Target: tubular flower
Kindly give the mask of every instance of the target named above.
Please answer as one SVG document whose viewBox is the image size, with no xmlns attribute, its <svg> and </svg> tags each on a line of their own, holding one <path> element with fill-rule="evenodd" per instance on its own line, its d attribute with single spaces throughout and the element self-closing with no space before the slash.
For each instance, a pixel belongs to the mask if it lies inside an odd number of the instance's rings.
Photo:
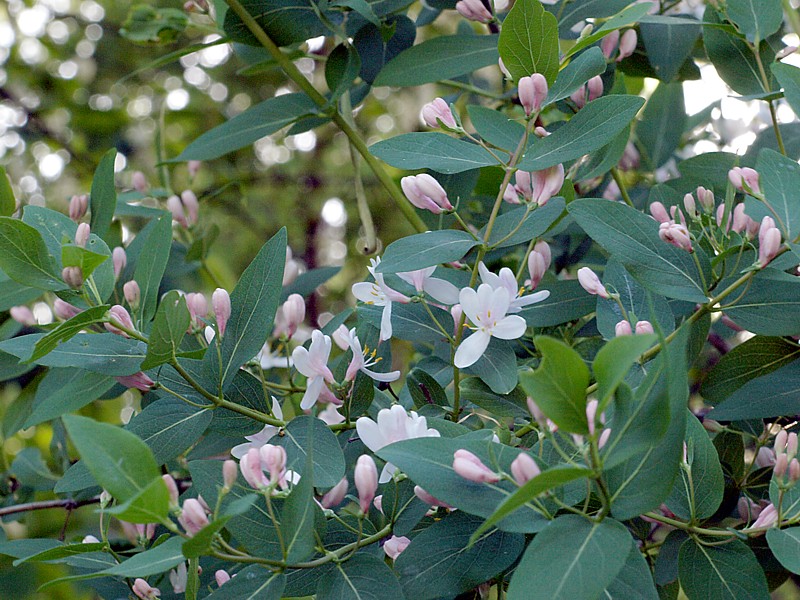
<svg viewBox="0 0 800 600">
<path fill-rule="evenodd" d="M 513 273 L 509 268 L 505 267 L 500 270 L 499 274 L 495 274 L 489 271 L 482 261 L 479 265 L 479 271 L 482 283 L 487 284 L 494 290 L 504 288 L 508 293 L 510 301 L 507 313 L 515 313 L 520 312 L 522 308 L 535 303 L 543 301 L 549 297 L 550 292 L 545 290 L 524 296 L 522 294 L 524 287 L 519 287 Z"/>
<path fill-rule="evenodd" d="M 664 241 L 688 252 L 692 252 L 693 249 L 690 235 L 687 228 L 683 225 L 671 221 L 663 223 L 659 226 L 659 237 Z"/>
<path fill-rule="evenodd" d="M 733 167 L 728 173 L 728 178 L 731 184 L 739 191 L 760 193 L 759 178 L 759 173 L 753 169 L 748 167 Z"/>
<path fill-rule="evenodd" d="M 511 303 L 511 299 L 508 291 L 504 286 L 493 290 L 491 285 L 484 283 L 479 286 L 477 292 L 471 288 L 462 289 L 460 295 L 460 303 L 465 314 L 474 326 L 475 332 L 460 344 L 455 354 L 454 361 L 455 366 L 459 368 L 466 368 L 478 361 L 488 347 L 491 337 L 508 340 L 520 338 L 524 333 L 527 327 L 524 319 L 516 315 L 506 316 Z"/>
<path fill-rule="evenodd" d="M 417 292 L 425 292 L 431 296 L 434 300 L 450 305 L 457 303 L 458 299 L 459 291 L 457 287 L 451 283 L 443 279 L 432 277 L 436 267 L 435 266 L 414 271 L 397 273 L 397 276 L 414 286 Z"/>
<path fill-rule="evenodd" d="M 518 171 L 515 176 L 516 183 L 514 189 L 520 195 L 527 200 L 534 202 L 540 206 L 544 206 L 553 196 L 559 192 L 564 182 L 565 172 L 562 163 L 543 170 L 532 172 Z"/>
<path fill-rule="evenodd" d="M 587 267 L 582 267 L 577 273 L 579 284 L 590 294 L 597 295 L 605 299 L 609 299 L 610 295 L 600 280 L 596 273 Z"/>
<path fill-rule="evenodd" d="M 530 279 L 525 282 L 525 285 L 529 286 L 532 290 L 536 288 L 547 271 L 551 262 L 551 251 L 549 245 L 543 241 L 539 241 L 535 245 L 528 258 L 527 262 Z"/>
<path fill-rule="evenodd" d="M 376 364 L 380 359 L 376 357 L 376 351 L 374 350 L 368 354 L 368 348 L 363 349 L 359 340 L 356 335 L 356 329 L 352 328 L 349 332 L 348 343 L 350 349 L 352 350 L 353 356 L 346 372 L 345 381 L 353 381 L 359 371 L 363 372 L 375 381 L 384 382 L 389 382 L 397 380 L 400 376 L 400 371 L 394 371 L 386 373 L 381 373 L 370 370 L 368 367 Z"/>
<path fill-rule="evenodd" d="M 392 335 L 391 314 L 393 302 L 408 303 L 410 299 L 403 294 L 388 287 L 384 280 L 383 274 L 376 272 L 376 268 L 380 263 L 380 258 L 371 259 L 371 265 L 368 269 L 375 281 L 371 283 L 367 282 L 360 282 L 352 285 L 352 293 L 357 299 L 365 303 L 383 307 L 380 332 L 380 341 L 389 340 Z"/>
<path fill-rule="evenodd" d="M 539 112 L 548 94 L 548 85 L 544 76 L 540 73 L 535 73 L 528 77 L 522 77 L 518 83 L 518 93 L 520 102 L 524 109 L 527 116 Z"/>
<path fill-rule="evenodd" d="M 295 367 L 301 374 L 307 377 L 306 391 L 301 402 L 301 409 L 308 410 L 315 404 L 325 383 L 331 383 L 335 380 L 327 364 L 331 349 L 331 340 L 329 336 L 325 335 L 319 330 L 313 330 L 312 335 L 312 342 L 308 349 L 301 346 L 294 349 L 292 356 Z"/>
<path fill-rule="evenodd" d="M 356 488 L 358 492 L 361 512 L 365 514 L 368 513 L 378 487 L 378 475 L 376 466 L 374 461 L 369 455 L 363 454 L 358 459 L 354 471 L 354 479 Z"/>
<path fill-rule="evenodd" d="M 245 436 L 248 442 L 233 447 L 230 452 L 233 457 L 240 459 L 252 448 L 258 449 L 266 443 L 280 431 L 279 427 L 267 424 L 258 432 L 252 435 Z M 282 420 L 283 416 L 280 405 L 274 395 L 272 398 L 272 415 L 276 418 Z"/>
</svg>

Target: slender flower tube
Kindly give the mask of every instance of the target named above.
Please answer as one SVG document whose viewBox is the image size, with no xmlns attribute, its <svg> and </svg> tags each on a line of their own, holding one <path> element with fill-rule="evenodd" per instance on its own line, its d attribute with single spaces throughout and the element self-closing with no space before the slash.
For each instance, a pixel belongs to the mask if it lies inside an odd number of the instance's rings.
<svg viewBox="0 0 800 600">
<path fill-rule="evenodd" d="M 468 450 L 460 449 L 454 453 L 453 468 L 456 473 L 467 480 L 477 483 L 496 483 L 500 480 L 500 476 L 487 467 L 478 457 Z"/>
<path fill-rule="evenodd" d="M 587 267 L 582 267 L 577 273 L 579 284 L 590 294 L 597 295 L 605 299 L 609 299 L 610 295 L 600 280 L 596 273 Z"/>
<path fill-rule="evenodd" d="M 435 300 L 444 304 L 451 305 L 458 302 L 459 290 L 455 285 L 443 279 L 432 277 L 436 267 L 435 266 L 414 271 L 397 273 L 397 276 L 414 286 L 417 292 L 425 292 Z"/>
<path fill-rule="evenodd" d="M 378 487 L 378 475 L 376 466 L 374 461 L 369 455 L 363 454 L 358 459 L 354 471 L 354 478 L 355 484 L 359 497 L 359 503 L 362 514 L 367 514 Z"/>
<path fill-rule="evenodd" d="M 168 490 L 170 506 L 175 507 L 179 505 L 179 492 L 176 481 L 169 473 L 161 475 L 164 482 Z"/>
<path fill-rule="evenodd" d="M 312 335 L 312 342 L 308 349 L 301 346 L 294 349 L 292 357 L 296 369 L 303 375 L 307 377 L 306 391 L 301 402 L 301 408 L 308 411 L 317 401 L 325 383 L 331 383 L 335 380 L 327 364 L 332 345 L 330 337 L 324 334 L 319 330 L 313 330 Z"/>
<path fill-rule="evenodd" d="M 356 334 L 356 329 L 352 328 L 349 332 L 348 340 L 348 344 L 353 354 L 351 361 L 347 369 L 345 377 L 345 381 L 353 381 L 360 370 L 375 381 L 382 382 L 391 382 L 397 380 L 400 376 L 400 371 L 395 371 L 382 373 L 371 370 L 368 367 L 375 365 L 380 360 L 375 357 L 376 350 L 367 355 L 367 349 L 362 350 L 362 346 Z"/>
<path fill-rule="evenodd" d="M 441 507 L 449 509 L 454 509 L 451 505 L 447 504 L 436 498 L 425 490 L 419 486 L 414 486 L 414 492 L 415 496 L 427 504 L 434 507 Z"/>
</svg>

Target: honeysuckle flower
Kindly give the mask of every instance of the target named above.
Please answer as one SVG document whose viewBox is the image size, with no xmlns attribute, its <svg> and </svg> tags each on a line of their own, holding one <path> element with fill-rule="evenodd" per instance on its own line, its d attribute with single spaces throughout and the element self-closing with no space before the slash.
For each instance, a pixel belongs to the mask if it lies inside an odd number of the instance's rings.
<svg viewBox="0 0 800 600">
<path fill-rule="evenodd" d="M 731 184 L 739 191 L 760 193 L 759 178 L 758 172 L 751 168 L 747 167 L 734 167 L 728 171 L 728 178 Z"/>
<path fill-rule="evenodd" d="M 268 470 L 270 477 L 270 483 L 280 482 L 281 487 L 285 487 L 284 477 L 286 470 L 287 455 L 285 450 L 282 446 L 278 446 L 270 444 L 265 444 L 259 450 L 262 468 Z"/>
<path fill-rule="evenodd" d="M 731 230 L 740 234 L 746 230 L 750 218 L 745 212 L 745 207 L 744 203 L 738 203 L 733 211 L 733 216 L 731 226 Z"/>
<path fill-rule="evenodd" d="M 221 586 L 231 580 L 231 576 L 227 571 L 220 569 L 215 572 L 214 577 L 215 575 L 215 580 L 218 586 Z"/>
<path fill-rule="evenodd" d="M 515 184 L 514 189 L 527 200 L 535 203 L 543 207 L 554 195 L 558 193 L 563 185 L 565 174 L 563 164 L 559 164 L 543 170 L 531 172 L 519 171 L 515 174 Z"/>
<path fill-rule="evenodd" d="M 768 219 L 773 220 L 766 216 L 761 225 L 759 232 L 759 244 L 758 263 L 761 268 L 765 267 L 767 264 L 773 260 L 780 250 L 781 246 L 781 234 L 779 229 L 773 225 L 764 224 Z"/>
<path fill-rule="evenodd" d="M 585 106 L 586 102 L 587 86 L 583 85 L 570 95 L 570 99 L 572 100 L 578 110 L 582 109 Z"/>
<path fill-rule="evenodd" d="M 450 129 L 456 130 L 458 127 L 449 105 L 444 99 L 437 97 L 432 101 L 424 105 L 421 112 L 422 118 L 426 125 L 432 128 L 439 128 L 443 125 Z"/>
<path fill-rule="evenodd" d="M 548 94 L 548 85 L 544 76 L 539 73 L 535 73 L 528 77 L 522 77 L 518 83 L 518 94 L 520 102 L 527 116 L 539 112 Z"/>
<path fill-rule="evenodd" d="M 223 483 L 223 488 L 226 490 L 230 490 L 236 482 L 238 475 L 238 466 L 236 462 L 232 460 L 225 460 L 222 465 Z"/>
<path fill-rule="evenodd" d="M 633 54 L 638 42 L 638 36 L 635 29 L 628 29 L 621 37 L 619 45 L 619 54 L 616 60 L 619 62 L 625 58 Z"/>
<path fill-rule="evenodd" d="M 649 207 L 649 211 L 653 218 L 660 223 L 663 223 L 671 221 L 671 219 L 665 207 L 661 202 L 656 201 L 651 203 Z"/>
<path fill-rule="evenodd" d="M 659 237 L 664 241 L 681 249 L 691 252 L 693 251 L 691 238 L 687 228 L 683 225 L 671 221 L 663 223 L 659 226 Z"/>
<path fill-rule="evenodd" d="M 609 439 L 612 431 L 610 428 L 605 428 L 598 439 L 598 448 L 602 449 L 605 446 Z"/>
<path fill-rule="evenodd" d="M 252 448 L 258 449 L 265 444 L 271 439 L 280 431 L 280 427 L 267 424 L 258 432 L 245 437 L 249 442 L 240 444 L 233 447 L 230 452 L 233 457 L 240 459 Z M 272 400 L 272 415 L 276 418 L 282 420 L 283 416 L 282 410 L 277 399 L 273 395 Z"/>
<path fill-rule="evenodd" d="M 382 514 L 383 514 L 382 501 L 383 495 L 377 495 L 373 500 L 372 505 Z"/>
<path fill-rule="evenodd" d="M 192 178 L 196 176 L 200 169 L 203 161 L 195 160 L 191 160 L 187 162 L 187 170 L 189 174 Z"/>
<path fill-rule="evenodd" d="M 587 267 L 583 267 L 578 270 L 577 275 L 580 285 L 590 294 L 599 296 L 605 299 L 609 299 L 610 295 L 600 280 L 596 273 Z"/>
<path fill-rule="evenodd" d="M 240 458 L 239 467 L 243 477 L 248 484 L 255 489 L 260 489 L 269 486 L 269 480 L 265 475 L 262 468 L 260 452 L 258 448 L 251 448 Z"/>
<path fill-rule="evenodd" d="M 301 266 L 299 262 L 293 258 L 293 254 L 291 248 L 287 246 L 286 250 L 284 271 L 282 279 L 282 286 L 286 286 L 295 281 L 301 270 Z"/>
<path fill-rule="evenodd" d="M 604 85 L 601 76 L 593 76 L 587 83 L 588 96 L 588 100 L 591 101 L 596 99 L 602 96 L 604 91 Z"/>
<path fill-rule="evenodd" d="M 532 457 L 527 452 L 521 452 L 514 460 L 511 464 L 511 473 L 518 485 L 522 486 L 531 479 L 539 475 L 541 471 L 538 465 Z"/>
<path fill-rule="evenodd" d="M 92 535 L 87 535 L 82 539 L 81 543 L 85 544 L 94 543 L 100 543 L 99 539 Z"/>
<path fill-rule="evenodd" d="M 652 325 L 649 321 L 641 320 L 636 323 L 635 328 L 635 334 L 650 334 L 654 333 L 654 329 Z"/>
<path fill-rule="evenodd" d="M 594 435 L 596 428 L 596 421 L 597 411 L 599 404 L 597 400 L 593 399 L 588 401 L 585 408 L 585 412 L 587 419 L 587 423 L 588 427 L 589 435 Z"/>
<path fill-rule="evenodd" d="M 178 223 L 185 228 L 188 228 L 188 223 L 181 199 L 176 195 L 170 195 L 166 202 L 166 208 L 171 213 L 173 221 Z"/>
<path fill-rule="evenodd" d="M 145 193 L 148 189 L 148 185 L 146 177 L 143 172 L 139 171 L 134 171 L 131 177 L 131 184 L 133 188 L 137 191 L 141 193 Z"/>
<path fill-rule="evenodd" d="M 120 524 L 127 539 L 134 545 L 143 545 L 154 537 L 156 524 L 152 523 L 144 524 L 134 524 L 120 519 Z"/>
<path fill-rule="evenodd" d="M 469 20 L 485 23 L 492 21 L 494 17 L 491 13 L 483 4 L 480 0 L 459 0 L 455 6 L 456 10 L 464 17 Z"/>
<path fill-rule="evenodd" d="M 618 337 L 628 335 L 632 335 L 633 331 L 630 323 L 626 320 L 620 320 L 615 326 L 615 336 Z"/>
<path fill-rule="evenodd" d="M 74 239 L 75 246 L 85 247 L 89 239 L 91 233 L 91 229 L 89 223 L 82 223 L 78 225 Z"/>
<path fill-rule="evenodd" d="M 88 209 L 89 203 L 88 195 L 84 194 L 82 195 L 73 195 L 70 200 L 69 205 L 68 212 L 70 219 L 77 223 L 84 217 Z"/>
<path fill-rule="evenodd" d="M 448 211 L 453 209 L 446 192 L 436 179 L 425 173 L 414 176 L 408 176 L 401 179 L 401 187 L 407 199 L 415 206 L 421 209 L 429 211 L 434 214 L 440 214 L 444 211 Z"/>
<path fill-rule="evenodd" d="M 493 290 L 502 289 L 506 290 L 510 299 L 510 303 L 506 312 L 511 314 L 520 312 L 525 307 L 532 304 L 543 301 L 549 297 L 550 292 L 545 290 L 526 295 L 521 295 L 525 288 L 519 286 L 513 273 L 509 268 L 505 267 L 501 268 L 499 274 L 495 274 L 488 270 L 484 263 L 480 261 L 479 266 L 479 273 L 483 284 L 488 284 Z"/>
<path fill-rule="evenodd" d="M 459 449 L 454 453 L 453 468 L 456 473 L 467 480 L 477 483 L 495 483 L 500 481 L 500 476 L 487 467 L 475 454 L 465 449 Z"/>
<path fill-rule="evenodd" d="M 115 279 L 118 279 L 122 271 L 125 267 L 127 263 L 127 257 L 126 252 L 124 248 L 118 246 L 113 249 L 112 254 L 113 272 L 114 270 Z"/>
<path fill-rule="evenodd" d="M 757 518 L 750 527 L 743 530 L 744 531 L 761 528 L 768 528 L 774 526 L 777 522 L 778 518 L 778 514 L 777 510 L 773 504 L 769 503 L 765 508 L 763 508 Z"/>
<path fill-rule="evenodd" d="M 138 309 L 141 294 L 139 284 L 134 280 L 126 282 L 123 286 L 123 294 L 125 299 L 131 308 L 134 310 Z"/>
<path fill-rule="evenodd" d="M 262 369 L 267 370 L 274 368 L 291 368 L 294 364 L 291 356 L 288 357 L 281 352 L 282 345 L 273 351 L 268 341 L 266 342 L 256 357 L 255 357 Z"/>
<path fill-rule="evenodd" d="M 332 488 L 328 492 L 324 494 L 320 501 L 320 505 L 325 509 L 329 509 L 337 506 L 343 502 L 346 496 L 349 487 L 349 483 L 346 477 L 344 477 Z"/>
<path fill-rule="evenodd" d="M 454 365 L 460 369 L 468 367 L 478 361 L 488 347 L 491 337 L 509 340 L 516 339 L 524 335 L 527 325 L 522 317 L 515 315 L 507 315 L 511 302 L 510 294 L 504 286 L 493 289 L 491 285 L 482 283 L 476 291 L 471 288 L 463 288 L 460 293 L 460 303 L 464 313 L 476 330 L 460 344 L 454 356 Z M 531 297 L 542 293 L 538 292 Z"/>
<path fill-rule="evenodd" d="M 549 245 L 543 241 L 538 241 L 535 245 L 529 255 L 527 263 L 530 279 L 525 281 L 525 285 L 533 290 L 537 287 L 550 265 L 551 261 L 551 251 Z"/>
<path fill-rule="evenodd" d="M 435 300 L 444 304 L 451 305 L 458 302 L 459 289 L 451 283 L 441 278 L 432 277 L 436 267 L 435 266 L 414 271 L 397 273 L 397 276 L 414 286 L 417 292 L 425 292 Z"/>
<path fill-rule="evenodd" d="M 32 310 L 26 306 L 20 305 L 18 306 L 14 306 L 9 309 L 9 314 L 13 320 L 20 324 L 28 327 L 37 325 L 37 321 Z"/>
<path fill-rule="evenodd" d="M 134 388 L 146 393 L 151 390 L 155 383 L 150 377 L 143 372 L 140 371 L 132 375 L 124 376 L 115 376 L 114 379 L 119 383 L 127 388 Z"/>
<path fill-rule="evenodd" d="M 411 542 L 409 538 L 402 536 L 399 537 L 394 535 L 383 544 L 383 549 L 387 556 L 393 560 L 396 560 L 399 555 L 406 549 Z"/>
<path fill-rule="evenodd" d="M 169 575 L 169 579 L 175 594 L 182 594 L 186 591 L 186 587 L 188 579 L 188 574 L 186 564 L 184 561 L 178 565 L 175 569 L 170 570 Z"/>
<path fill-rule="evenodd" d="M 304 298 L 298 294 L 291 294 L 283 304 L 281 310 L 284 320 L 285 332 L 288 337 L 292 337 L 296 332 L 299 326 L 304 322 L 306 307 Z"/>
<path fill-rule="evenodd" d="M 178 506 L 179 502 L 179 491 L 177 483 L 171 474 L 167 473 L 162 475 L 162 479 L 164 483 L 168 490 L 170 506 Z"/>
<path fill-rule="evenodd" d="M 74 289 L 80 288 L 83 284 L 83 273 L 81 267 L 75 266 L 65 267 L 62 271 L 62 278 L 67 285 Z"/>
<path fill-rule="evenodd" d="M 189 498 L 184 501 L 181 513 L 178 520 L 187 534 L 191 537 L 195 535 L 204 527 L 209 524 L 209 520 L 204 508 L 198 500 L 194 498 Z"/>
<path fill-rule="evenodd" d="M 353 381 L 359 371 L 363 372 L 375 381 L 384 382 L 389 382 L 394 381 L 400 377 L 400 371 L 394 371 L 386 373 L 382 373 L 371 370 L 368 367 L 375 365 L 380 359 L 376 358 L 376 349 L 370 353 L 368 348 L 362 349 L 361 343 L 356 334 L 356 329 L 352 328 L 349 332 L 348 337 L 348 345 L 353 354 L 352 358 L 345 375 L 345 381 Z"/>
<path fill-rule="evenodd" d="M 151 586 L 142 578 L 136 578 L 131 589 L 140 600 L 154 600 L 160 597 L 161 593 L 159 589 Z"/>
<path fill-rule="evenodd" d="M 231 302 L 230 297 L 227 291 L 221 288 L 217 288 L 212 295 L 212 307 L 220 336 L 224 336 L 227 324 L 228 321 L 231 315 Z"/>
<path fill-rule="evenodd" d="M 619 42 L 620 36 L 619 30 L 614 30 L 602 39 L 600 47 L 603 54 L 607 60 L 611 58 Z"/>
<path fill-rule="evenodd" d="M 392 289 L 385 283 L 383 274 L 375 271 L 380 262 L 380 258 L 373 258 L 368 270 L 374 279 L 374 283 L 366 282 L 360 282 L 352 285 L 352 293 L 357 299 L 365 303 L 383 307 L 379 340 L 384 341 L 390 339 L 392 335 L 391 315 L 393 302 L 407 303 L 411 300 L 403 294 Z"/>
<path fill-rule="evenodd" d="M 56 297 L 53 304 L 53 311 L 56 317 L 63 320 L 68 320 L 80 313 L 82 310 Z"/>
<path fill-rule="evenodd" d="M 328 425 L 333 425 L 341 423 L 345 421 L 345 417 L 338 412 L 336 404 L 329 403 L 326 408 L 318 413 L 317 417 Z"/>
<path fill-rule="evenodd" d="M 109 318 L 112 319 L 129 330 L 135 330 L 135 326 L 130 315 L 126 309 L 120 305 L 113 305 L 108 312 Z M 130 337 L 126 332 L 109 322 L 104 323 L 105 327 L 109 332 L 128 338 Z"/>
<path fill-rule="evenodd" d="M 715 203 L 715 197 L 713 191 L 709 190 L 702 186 L 698 186 L 696 190 L 696 195 L 699 202 L 705 212 L 710 213 L 713 211 Z"/>
<path fill-rule="evenodd" d="M 678 206 L 671 206 L 670 211 L 671 219 L 677 223 L 678 222 L 685 227 L 686 225 L 686 221 L 684 216 L 682 212 Z"/>
<path fill-rule="evenodd" d="M 395 404 L 391 408 L 379 410 L 377 417 L 377 422 L 367 417 L 362 417 L 357 420 L 356 427 L 360 439 L 371 451 L 376 452 L 387 445 L 403 440 L 424 437 L 439 437 L 440 433 L 435 429 L 428 427 L 426 418 L 413 411 L 409 414 L 400 404 Z M 379 483 L 384 483 L 390 480 L 396 469 L 391 463 L 387 463 L 380 474 Z"/>
<path fill-rule="evenodd" d="M 186 220 L 188 225 L 192 225 L 197 222 L 199 214 L 199 205 L 197 197 L 192 190 L 184 190 L 181 194 L 181 201 L 186 212 Z"/>
<path fill-rule="evenodd" d="M 331 340 L 329 336 L 325 335 L 319 330 L 313 330 L 311 344 L 308 349 L 301 346 L 294 349 L 292 356 L 295 368 L 303 375 L 307 377 L 306 391 L 301 402 L 301 409 L 308 410 L 315 404 L 325 383 L 332 383 L 334 379 L 333 374 L 327 366 L 327 362 L 331 351 Z"/>
<path fill-rule="evenodd" d="M 789 464 L 789 478 L 792 483 L 796 483 L 800 478 L 800 462 L 797 458 L 793 458 Z"/>
<path fill-rule="evenodd" d="M 358 492 L 361 512 L 365 514 L 369 512 L 369 508 L 374 498 L 378 485 L 378 477 L 377 468 L 374 461 L 371 456 L 364 454 L 358 458 L 354 471 L 354 479 L 356 488 Z"/>
<path fill-rule="evenodd" d="M 619 169 L 623 171 L 629 171 L 638 168 L 640 165 L 640 155 L 638 150 L 632 142 L 629 142 L 626 146 L 622 156 L 619 161 L 618 164 Z"/>
<path fill-rule="evenodd" d="M 786 473 L 788 469 L 789 462 L 788 458 L 786 454 L 781 454 L 776 457 L 773 467 L 774 476 L 777 478 L 782 478 Z"/>
</svg>

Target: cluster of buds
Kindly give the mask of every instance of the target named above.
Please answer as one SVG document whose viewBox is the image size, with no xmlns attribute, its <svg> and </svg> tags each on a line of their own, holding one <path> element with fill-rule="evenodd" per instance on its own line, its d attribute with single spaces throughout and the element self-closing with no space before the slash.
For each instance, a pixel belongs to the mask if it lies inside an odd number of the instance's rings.
<svg viewBox="0 0 800 600">
<path fill-rule="evenodd" d="M 789 486 L 793 486 L 800 478 L 800 463 L 796 457 L 798 452 L 798 437 L 796 433 L 787 433 L 786 430 L 781 430 L 776 436 L 773 447 L 775 458 L 775 462 L 773 468 L 774 475 L 779 481 L 779 485 L 783 485 L 784 479 L 788 472 L 789 478 Z"/>
<path fill-rule="evenodd" d="M 638 335 L 645 334 L 650 334 L 654 333 L 654 329 L 652 325 L 649 321 L 643 320 L 638 320 L 633 328 L 628 320 L 620 320 L 615 326 L 615 336 L 617 337 L 636 334 Z"/>
<path fill-rule="evenodd" d="M 759 224 L 752 219 L 744 212 L 745 208 L 744 203 L 738 203 L 732 212 L 732 217 L 726 220 L 725 205 L 721 204 L 717 209 L 715 215 L 715 219 L 717 224 L 720 228 L 724 228 L 726 232 L 732 231 L 739 234 L 746 234 L 748 238 L 753 238 L 759 229 Z"/>
<path fill-rule="evenodd" d="M 677 206 L 671 206 L 669 213 L 661 202 L 656 201 L 650 204 L 649 210 L 652 216 L 659 224 L 659 237 L 664 241 L 689 252 L 693 251 L 691 236 L 686 225 L 686 221 L 683 214 Z"/>
<path fill-rule="evenodd" d="M 126 538 L 133 544 L 139 546 L 144 546 L 155 536 L 156 524 L 154 523 L 140 524 L 134 524 L 120 519 L 119 523 Z"/>
<path fill-rule="evenodd" d="M 577 274 L 578 280 L 583 289 L 590 294 L 598 296 L 605 299 L 610 299 L 611 295 L 602 283 L 596 273 L 591 269 L 587 267 L 583 267 L 578 270 Z"/>
<path fill-rule="evenodd" d="M 489 9 L 481 0 L 459 0 L 455 6 L 456 10 L 466 19 L 482 23 L 488 23 L 494 20 L 494 17 Z"/>
<path fill-rule="evenodd" d="M 580 109 L 584 107 L 587 102 L 594 100 L 602 96 L 604 91 L 604 85 L 600 76 L 594 76 L 583 86 L 582 86 L 571 95 L 570 98 L 577 108 Z"/>
<path fill-rule="evenodd" d="M 179 522 L 188 536 L 192 537 L 195 535 L 209 523 L 208 515 L 210 512 L 201 498 L 188 498 L 183 503 L 180 515 L 178 517 Z"/>
<path fill-rule="evenodd" d="M 530 277 L 525 283 L 531 290 L 536 289 L 547 271 L 551 263 L 551 251 L 549 245 L 544 241 L 538 241 L 534 246 L 528 257 L 527 265 Z"/>
<path fill-rule="evenodd" d="M 611 60 L 615 50 L 619 50 L 616 59 L 617 63 L 632 55 L 638 43 L 638 37 L 635 29 L 628 29 L 625 33 L 620 36 L 619 30 L 614 30 L 602 39 L 600 48 L 607 60 Z"/>
<path fill-rule="evenodd" d="M 256 490 L 279 488 L 284 489 L 288 488 L 286 464 L 287 456 L 284 447 L 269 444 L 265 444 L 259 448 L 252 448 L 240 459 L 239 468 L 245 480 Z"/>
<path fill-rule="evenodd" d="M 429 211 L 434 214 L 441 214 L 442 212 L 454 210 L 448 198 L 447 193 L 441 185 L 431 176 L 427 174 L 420 174 L 415 176 L 409 176 L 401 178 L 401 187 L 405 195 L 411 204 L 421 209 Z"/>
<path fill-rule="evenodd" d="M 758 172 L 751 168 L 747 167 L 734 167 L 728 171 L 728 179 L 735 189 L 748 193 L 760 194 L 759 177 Z"/>
<path fill-rule="evenodd" d="M 515 175 L 515 184 L 507 186 L 504 192 L 503 199 L 512 204 L 519 204 L 521 198 L 526 202 L 534 203 L 539 206 L 543 206 L 560 191 L 564 183 L 565 173 L 563 165 L 559 164 L 543 170 L 531 172 L 517 171 Z"/>
<path fill-rule="evenodd" d="M 199 204 L 196 195 L 190 190 L 184 190 L 180 197 L 173 195 L 167 199 L 166 206 L 172 215 L 173 220 L 178 223 L 184 228 L 188 228 L 197 222 L 199 214 Z"/>
<path fill-rule="evenodd" d="M 781 246 L 781 234 L 774 221 L 771 217 L 765 216 L 762 221 L 758 230 L 759 244 L 758 263 L 759 267 L 763 268 L 775 258 L 780 250 Z"/>
<path fill-rule="evenodd" d="M 457 131 L 461 131 L 461 128 L 457 122 L 448 103 L 443 99 L 438 97 L 423 106 L 421 114 L 423 122 L 429 127 L 434 128 L 443 128 L 447 130 Z"/>
<path fill-rule="evenodd" d="M 378 486 L 378 475 L 377 468 L 374 461 L 369 455 L 363 454 L 357 460 L 354 471 L 354 479 L 359 499 L 359 506 L 362 514 L 367 514 L 374 499 Z"/>
<path fill-rule="evenodd" d="M 527 117 L 535 116 L 541 110 L 542 106 L 548 95 L 548 85 L 544 76 L 539 73 L 535 73 L 530 76 L 522 77 L 518 83 L 518 93 L 519 99 Z"/>
</svg>

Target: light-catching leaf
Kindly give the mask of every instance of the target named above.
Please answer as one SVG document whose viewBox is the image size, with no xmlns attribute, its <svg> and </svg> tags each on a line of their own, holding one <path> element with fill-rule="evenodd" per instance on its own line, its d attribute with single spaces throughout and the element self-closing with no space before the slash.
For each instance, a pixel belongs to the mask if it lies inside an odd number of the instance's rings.
<svg viewBox="0 0 800 600">
<path fill-rule="evenodd" d="M 504 20 L 498 43 L 498 50 L 505 66 L 515 80 L 537 73 L 542 74 L 547 80 L 548 84 L 553 84 L 559 68 L 558 26 L 556 18 L 550 13 L 545 11 L 539 0 L 517 0 Z"/>
<path fill-rule="evenodd" d="M 13 214 L 16 209 L 16 202 L 10 182 L 4 167 L 0 166 L 0 216 L 9 217 Z"/>
<path fill-rule="evenodd" d="M 769 600 L 770 596 L 764 572 L 751 549 L 740 540 L 734 540 L 723 545 L 713 546 L 706 546 L 689 539 L 681 546 L 679 554 L 679 576 L 681 587 L 689 600 Z"/>
<path fill-rule="evenodd" d="M 67 321 L 60 324 L 54 329 L 45 335 L 36 342 L 33 353 L 28 360 L 28 362 L 36 362 L 41 358 L 48 354 L 60 344 L 70 339 L 89 326 L 96 323 L 101 323 L 107 320 L 106 316 L 110 306 L 106 305 L 93 307 L 81 312 Z"/>
<path fill-rule="evenodd" d="M 92 232 L 102 238 L 106 235 L 112 222 L 117 202 L 114 174 L 114 166 L 117 153 L 116 149 L 111 149 L 104 155 L 95 172 L 91 186 L 90 199 L 91 216 L 90 223 Z"/>
<path fill-rule="evenodd" d="M 474 237 L 465 231 L 453 230 L 444 230 L 440 231 L 429 232 L 408 236 L 391 243 L 386 249 L 376 271 L 382 273 L 392 273 L 412 271 L 448 262 L 459 260 L 471 249 L 480 243 Z"/>
<path fill-rule="evenodd" d="M 779 153 L 769 149 L 763 149 L 758 156 L 756 168 L 760 176 L 760 186 L 766 202 L 773 208 L 777 217 L 777 225 L 782 232 L 784 240 L 792 240 L 800 235 L 800 196 L 796 193 L 800 186 L 800 166 L 797 162 L 786 157 Z"/>
<path fill-rule="evenodd" d="M 780 0 L 727 0 L 725 7 L 727 12 L 728 19 L 734 23 L 740 31 L 746 36 L 748 40 L 757 44 L 777 31 L 783 22 L 783 10 Z"/>
<path fill-rule="evenodd" d="M 568 97 L 576 91 L 590 79 L 605 72 L 607 66 L 605 58 L 598 46 L 588 49 L 576 57 L 564 68 L 558 74 L 554 82 L 550 87 L 544 105 L 548 105 Z"/>
<path fill-rule="evenodd" d="M 147 370 L 176 359 L 178 347 L 186 332 L 191 320 L 185 297 L 175 291 L 171 291 L 163 297 L 156 315 L 149 338 L 147 357 L 141 366 L 142 370 Z"/>
<path fill-rule="evenodd" d="M 406 170 L 428 169 L 445 174 L 452 174 L 487 166 L 498 165 L 497 160 L 487 151 L 476 144 L 453 138 L 443 133 L 434 132 L 432 133 L 407 133 L 376 143 L 370 147 L 370 152 L 391 166 Z"/>
<path fill-rule="evenodd" d="M 0 269 L 13 280 L 26 285 L 40 289 L 54 291 L 62 290 L 68 287 L 56 273 L 55 263 L 41 235 L 36 229 L 21 221 L 10 217 L 0 217 Z"/>
</svg>

